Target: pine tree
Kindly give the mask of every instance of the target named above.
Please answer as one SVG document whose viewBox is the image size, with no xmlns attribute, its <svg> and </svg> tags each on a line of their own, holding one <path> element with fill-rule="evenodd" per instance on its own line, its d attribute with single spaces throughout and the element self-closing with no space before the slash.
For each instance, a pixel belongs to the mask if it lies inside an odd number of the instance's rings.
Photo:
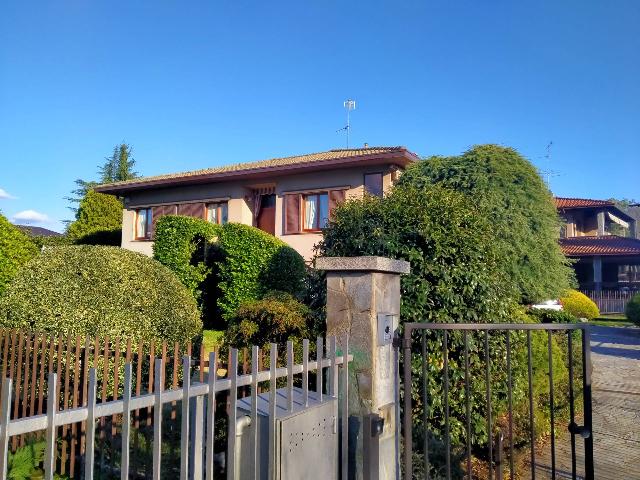
<svg viewBox="0 0 640 480">
<path fill-rule="evenodd" d="M 69 207 L 76 215 L 78 210 L 76 205 L 80 203 L 91 189 L 100 184 L 116 182 L 135 178 L 139 175 L 133 169 L 135 165 L 135 160 L 132 155 L 132 147 L 124 141 L 114 147 L 112 155 L 105 158 L 104 163 L 98 167 L 99 181 L 88 181 L 81 179 L 74 180 L 77 188 L 71 191 L 72 195 L 64 198 L 74 204 Z"/>
</svg>

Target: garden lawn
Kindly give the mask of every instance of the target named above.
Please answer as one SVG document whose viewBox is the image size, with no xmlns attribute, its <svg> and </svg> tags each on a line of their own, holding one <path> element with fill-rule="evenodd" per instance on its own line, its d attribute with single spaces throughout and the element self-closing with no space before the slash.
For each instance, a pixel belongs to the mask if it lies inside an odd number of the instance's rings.
<svg viewBox="0 0 640 480">
<path fill-rule="evenodd" d="M 634 323 L 628 320 L 624 314 L 603 314 L 595 319 L 589 322 L 590 324 L 602 326 L 615 327 L 633 327 Z"/>
<path fill-rule="evenodd" d="M 221 346 L 223 342 L 224 330 L 203 330 L 203 343 L 206 357 L 210 353 L 208 352 L 214 351 L 216 348 Z"/>
</svg>

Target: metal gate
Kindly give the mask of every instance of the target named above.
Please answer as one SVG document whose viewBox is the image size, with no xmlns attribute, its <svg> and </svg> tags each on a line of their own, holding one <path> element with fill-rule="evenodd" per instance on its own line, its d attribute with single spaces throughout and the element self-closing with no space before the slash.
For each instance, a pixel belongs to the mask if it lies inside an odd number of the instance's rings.
<svg viewBox="0 0 640 480">
<path fill-rule="evenodd" d="M 404 337 L 395 344 L 401 348 L 403 411 L 402 430 L 403 450 L 401 462 L 404 480 L 415 478 L 513 479 L 518 478 L 567 478 L 592 480 L 594 476 L 592 422 L 590 335 L 588 326 L 581 324 L 455 324 L 409 323 L 404 325 Z"/>
</svg>

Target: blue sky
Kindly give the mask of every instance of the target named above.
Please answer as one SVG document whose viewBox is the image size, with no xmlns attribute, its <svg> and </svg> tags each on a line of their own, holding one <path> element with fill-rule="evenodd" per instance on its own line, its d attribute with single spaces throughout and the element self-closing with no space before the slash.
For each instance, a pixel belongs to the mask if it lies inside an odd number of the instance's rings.
<svg viewBox="0 0 640 480">
<path fill-rule="evenodd" d="M 352 145 L 404 145 L 421 155 L 460 153 L 473 144 L 493 142 L 513 146 L 542 169 L 556 172 L 549 180 L 556 195 L 592 197 L 640 197 L 640 4 L 637 0 L 435 1 L 188 1 L 111 2 L 57 0 L 37 2 L 1 2 L 0 19 L 0 210 L 10 218 L 39 218 L 39 225 L 59 230 L 71 215 L 63 198 L 72 189 L 74 178 L 94 179 L 97 166 L 122 139 L 133 145 L 138 172 L 147 175 L 344 147 L 345 138 L 335 131 L 345 124 L 342 102 L 349 97 L 356 99 L 357 109 L 352 116 Z M 552 140 L 549 161 L 544 147 Z"/>
</svg>

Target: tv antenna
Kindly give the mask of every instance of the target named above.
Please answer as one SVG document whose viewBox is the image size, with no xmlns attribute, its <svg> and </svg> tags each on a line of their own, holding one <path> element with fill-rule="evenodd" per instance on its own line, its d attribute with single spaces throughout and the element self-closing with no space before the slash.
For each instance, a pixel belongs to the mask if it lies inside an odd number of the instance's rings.
<svg viewBox="0 0 640 480">
<path fill-rule="evenodd" d="M 347 121 L 346 126 L 338 130 L 337 132 L 346 131 L 346 148 L 350 148 L 349 147 L 350 123 L 350 112 L 356 109 L 356 101 L 351 99 L 345 100 L 343 105 L 346 110 L 347 116 Z"/>
<path fill-rule="evenodd" d="M 549 169 L 540 170 L 545 179 L 545 184 L 546 182 L 548 188 L 550 188 L 550 181 L 552 177 L 556 177 L 560 175 L 557 171 Z M 553 141 L 549 141 L 545 148 L 545 152 L 544 157 L 546 161 L 550 166 L 551 158 L 551 148 L 553 145 Z"/>
</svg>

